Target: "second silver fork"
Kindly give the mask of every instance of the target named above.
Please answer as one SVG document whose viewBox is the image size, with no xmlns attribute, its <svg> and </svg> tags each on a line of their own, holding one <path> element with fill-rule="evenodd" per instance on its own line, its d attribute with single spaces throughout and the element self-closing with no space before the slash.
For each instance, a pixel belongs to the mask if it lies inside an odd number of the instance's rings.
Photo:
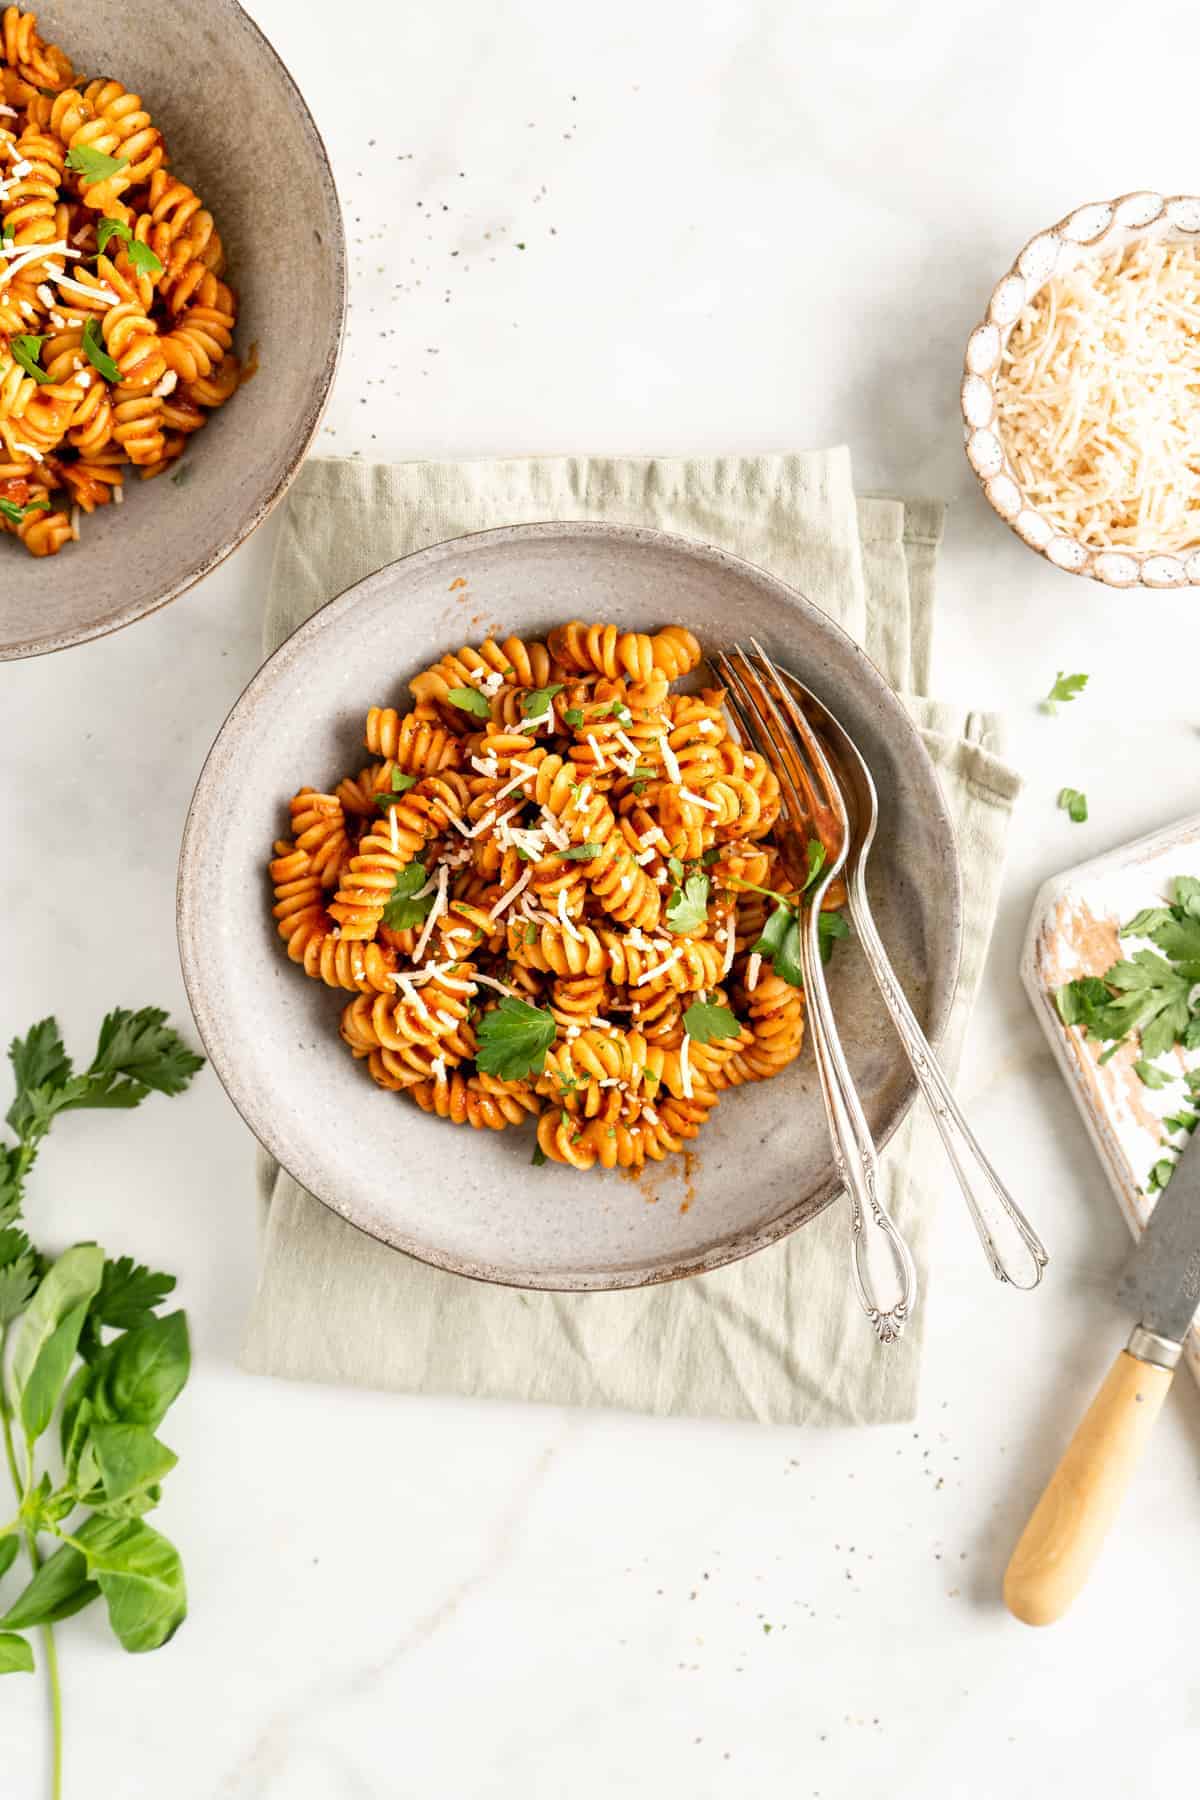
<svg viewBox="0 0 1200 1800">
<path fill-rule="evenodd" d="M 849 823 L 841 793 L 818 746 L 806 736 L 803 745 L 816 765 L 810 773 L 801 757 L 796 737 L 745 655 L 735 646 L 736 661 L 720 652 L 712 660 L 726 686 L 732 708 L 742 730 L 779 777 L 789 827 L 802 864 L 810 829 L 818 821 L 834 844 L 818 878 L 803 898 L 801 925 L 801 967 L 811 1020 L 811 1036 L 835 1162 L 849 1199 L 851 1211 L 851 1271 L 860 1303 L 882 1344 L 897 1341 L 914 1310 L 918 1287 L 910 1250 L 879 1196 L 877 1157 L 870 1130 L 843 1052 L 825 980 L 819 933 L 821 901 L 844 865 L 849 849 Z M 891 1280 L 880 1270 L 881 1263 L 891 1270 Z"/>
</svg>

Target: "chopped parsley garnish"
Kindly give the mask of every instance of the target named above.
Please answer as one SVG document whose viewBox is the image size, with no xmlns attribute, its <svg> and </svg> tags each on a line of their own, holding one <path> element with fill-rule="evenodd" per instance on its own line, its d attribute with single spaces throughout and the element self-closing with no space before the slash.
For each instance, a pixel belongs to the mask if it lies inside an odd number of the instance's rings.
<svg viewBox="0 0 1200 1800">
<path fill-rule="evenodd" d="M 525 945 L 530 946 L 537 942 L 538 936 L 538 926 L 531 922 L 526 925 L 525 934 Z"/>
<path fill-rule="evenodd" d="M 1067 675 L 1060 670 L 1051 688 L 1041 703 L 1041 710 L 1049 714 L 1057 713 L 1058 704 L 1072 701 L 1086 688 L 1089 678 L 1087 674 L 1079 673 Z"/>
<path fill-rule="evenodd" d="M 564 849 L 558 852 L 559 857 L 565 860 L 578 861 L 590 861 L 600 854 L 603 847 L 599 842 L 586 842 L 581 844 Z"/>
<path fill-rule="evenodd" d="M 564 722 L 573 728 L 581 727 L 584 723 L 584 713 L 581 709 L 572 707 L 564 710 L 563 715 Z"/>
<path fill-rule="evenodd" d="M 378 807 L 385 809 L 396 804 L 400 796 L 416 785 L 418 778 L 393 767 L 391 774 L 391 792 L 376 793 L 375 800 Z"/>
<path fill-rule="evenodd" d="M 1073 822 L 1078 823 L 1088 822 L 1088 805 L 1086 796 L 1083 792 L 1065 786 L 1059 793 L 1057 803 L 1059 809 L 1066 811 Z"/>
<path fill-rule="evenodd" d="M 31 501 L 23 506 L 6 499 L 0 499 L 0 515 L 14 524 L 20 524 L 30 512 L 42 509 L 50 510 L 49 498 L 42 497 Z"/>
<path fill-rule="evenodd" d="M 1088 976 L 1066 984 L 1055 996 L 1060 1016 L 1068 1026 L 1079 1025 L 1087 1035 L 1107 1045 L 1101 1060 L 1107 1060 L 1131 1034 L 1141 1034 L 1139 1074 L 1158 1056 L 1180 1043 L 1186 1049 L 1200 1049 L 1200 1008 L 1190 1005 L 1191 990 L 1200 979 L 1200 880 L 1187 876 L 1174 879 L 1170 905 L 1143 909 L 1121 929 L 1121 936 L 1147 937 L 1156 948 L 1137 950 L 1131 960 L 1118 961 L 1101 977 Z M 1190 1093 L 1197 1098 L 1198 1085 L 1195 1073 L 1184 1077 Z"/>
<path fill-rule="evenodd" d="M 825 847 L 819 840 L 809 839 L 806 849 L 808 872 L 802 891 L 806 892 L 814 885 L 826 864 L 827 858 Z"/>
<path fill-rule="evenodd" d="M 40 364 L 39 359 L 44 338 L 36 335 L 22 335 L 12 337 L 8 343 L 14 359 L 25 372 L 39 384 L 50 383 L 53 378 Z"/>
<path fill-rule="evenodd" d="M 113 176 L 129 166 L 129 158 L 115 158 L 86 145 L 77 145 L 70 149 L 66 158 L 66 166 L 80 174 L 85 185 Z"/>
<path fill-rule="evenodd" d="M 485 1014 L 479 1025 L 476 1064 L 479 1071 L 506 1081 L 517 1081 L 543 1072 L 546 1054 L 553 1043 L 557 1032 L 557 1024 L 551 1012 L 505 995 L 497 1005 Z"/>
<path fill-rule="evenodd" d="M 120 384 L 123 378 L 116 363 L 104 348 L 99 323 L 95 318 L 90 318 L 85 325 L 82 337 L 82 347 L 87 358 L 95 369 L 108 381 L 114 384 Z"/>
<path fill-rule="evenodd" d="M 447 701 L 454 706 L 479 718 L 487 718 L 491 715 L 488 699 L 474 687 L 457 687 L 449 690 L 446 696 Z"/>
<path fill-rule="evenodd" d="M 688 1036 L 696 1042 L 702 1044 L 738 1036 L 742 1028 L 732 1012 L 725 1006 L 695 1001 L 683 1015 L 684 1028 Z"/>
<path fill-rule="evenodd" d="M 710 887 L 708 876 L 695 872 L 673 889 L 665 910 L 666 922 L 672 933 L 683 934 L 696 930 L 706 922 Z"/>
<path fill-rule="evenodd" d="M 801 962 L 800 927 L 795 909 L 782 901 L 775 908 L 768 919 L 761 935 L 751 947 L 751 952 L 771 961 L 776 975 L 794 987 L 803 987 Z"/>
<path fill-rule="evenodd" d="M 383 909 L 382 923 L 391 929 L 402 930 L 417 926 L 426 919 L 434 903 L 435 893 L 420 895 L 420 890 L 427 884 L 428 876 L 424 863 L 418 860 L 410 863 L 397 872 L 392 895 Z"/>
<path fill-rule="evenodd" d="M 531 690 L 522 696 L 520 704 L 522 713 L 526 718 L 537 717 L 548 711 L 554 698 L 562 689 L 564 684 L 558 683 L 539 689 Z"/>
<path fill-rule="evenodd" d="M 540 1144 L 536 1144 L 531 1159 L 531 1166 L 542 1166 L 547 1163 L 548 1159 Z"/>
<path fill-rule="evenodd" d="M 1152 1090 L 1161 1089 L 1171 1085 L 1172 1075 L 1144 1059 L 1140 1059 L 1134 1063 L 1134 1070 L 1141 1082 Z"/>
<path fill-rule="evenodd" d="M 149 246 L 135 237 L 129 226 L 120 220 L 104 217 L 99 220 L 97 227 L 98 250 L 103 254 L 108 243 L 114 236 L 127 247 L 130 264 L 138 272 L 157 274 L 162 272 L 162 263 Z"/>
</svg>

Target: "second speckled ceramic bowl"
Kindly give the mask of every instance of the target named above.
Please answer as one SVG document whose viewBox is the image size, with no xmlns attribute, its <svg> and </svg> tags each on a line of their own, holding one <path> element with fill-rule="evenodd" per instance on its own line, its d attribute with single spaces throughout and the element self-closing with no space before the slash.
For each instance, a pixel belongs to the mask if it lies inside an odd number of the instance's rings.
<svg viewBox="0 0 1200 1800">
<path fill-rule="evenodd" d="M 49 0 L 36 8 L 42 33 L 64 49 L 81 75 L 102 72 L 139 94 L 164 134 L 174 172 L 197 189 L 216 221 L 229 255 L 229 279 L 240 299 L 236 346 L 243 355 L 256 344 L 260 371 L 211 421 L 185 454 L 186 480 L 125 481 L 126 503 L 83 519 L 81 541 L 44 560 L 34 559 L 10 536 L 0 536 L 0 660 L 49 652 L 116 630 L 175 598 L 219 564 L 261 522 L 287 488 L 315 435 L 336 369 L 345 313 L 345 254 L 339 207 L 328 158 L 304 100 L 266 39 L 235 0 L 204 0 L 199 6 L 159 4 L 159 0 L 89 0 L 85 7 Z"/>
<path fill-rule="evenodd" d="M 370 704 L 408 706 L 406 680 L 449 648 L 493 634 L 535 637 L 573 616 L 645 631 L 682 621 L 711 647 L 751 633 L 827 702 L 857 739 L 880 788 L 881 828 L 872 860 L 872 905 L 898 972 L 931 1042 L 941 1039 L 957 977 L 961 924 L 955 839 L 933 768 L 907 712 L 862 651 L 823 613 L 771 575 L 715 548 L 661 533 L 601 524 L 549 524 L 494 530 L 433 547 L 387 567 L 328 604 L 281 646 L 245 691 L 216 740 L 197 786 L 182 845 L 178 897 L 179 944 L 192 1009 L 214 1067 L 251 1129 L 290 1173 L 343 1217 L 385 1242 L 444 1269 L 511 1285 L 576 1290 L 631 1287 L 705 1271 L 761 1248 L 814 1218 L 839 1191 L 810 1050 L 778 1079 L 728 1093 L 687 1155 L 653 1166 L 638 1179 L 531 1164 L 532 1131 L 477 1132 L 426 1116 L 411 1102 L 378 1089 L 336 1039 L 344 996 L 307 979 L 285 956 L 273 925 L 265 865 L 286 818 L 286 802 L 304 782 L 324 786 L 363 764 L 362 721 Z M 829 974 L 848 1056 L 877 1143 L 887 1142 L 912 1103 L 914 1079 L 854 944 L 839 945 Z"/>
</svg>

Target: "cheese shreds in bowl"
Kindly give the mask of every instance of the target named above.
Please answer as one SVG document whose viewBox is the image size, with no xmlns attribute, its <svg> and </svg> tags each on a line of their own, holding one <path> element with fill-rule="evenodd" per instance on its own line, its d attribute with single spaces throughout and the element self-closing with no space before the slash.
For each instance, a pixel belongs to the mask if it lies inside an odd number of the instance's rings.
<svg viewBox="0 0 1200 1800">
<path fill-rule="evenodd" d="M 1007 341 L 995 384 L 996 428 L 1025 499 L 1051 526 L 1091 549 L 1167 553 L 1188 551 L 1200 545 L 1200 256 L 1190 242 L 1137 241 L 1112 254 L 1084 257 L 1073 269 L 1054 275 L 1023 309 Z"/>
</svg>

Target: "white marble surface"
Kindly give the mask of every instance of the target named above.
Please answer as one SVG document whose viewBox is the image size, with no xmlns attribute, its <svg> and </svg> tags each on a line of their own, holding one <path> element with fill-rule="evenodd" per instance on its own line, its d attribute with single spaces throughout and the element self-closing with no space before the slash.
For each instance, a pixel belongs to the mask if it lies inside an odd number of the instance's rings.
<svg viewBox="0 0 1200 1800">
<path fill-rule="evenodd" d="M 601 9 L 531 0 L 401 8 L 371 0 L 333 12 L 311 0 L 255 0 L 252 10 L 294 70 L 331 145 L 353 244 L 354 318 L 322 451 L 378 457 L 513 451 L 792 448 L 848 439 L 863 483 L 951 496 L 936 687 L 1009 712 L 1014 756 L 1028 776 L 995 944 L 962 1092 L 1053 1247 L 1053 1270 L 1033 1300 L 995 1289 L 949 1191 L 943 1192 L 922 1414 L 914 1427 L 848 1433 L 778 1432 L 284 1387 L 238 1374 L 234 1359 L 255 1273 L 249 1139 L 209 1075 L 186 1101 L 64 1127 L 38 1169 L 30 1211 L 47 1239 L 91 1233 L 179 1269 L 200 1363 L 170 1435 L 182 1458 L 161 1517 L 186 1550 L 194 1615 L 163 1655 L 124 1660 L 90 1614 L 62 1630 L 70 1792 L 123 1800 L 358 1800 L 760 1796 L 970 1796 L 1163 1793 L 1193 1774 L 1200 1747 L 1200 1680 L 1186 1659 L 1199 1544 L 1200 1408 L 1190 1386 L 1173 1396 L 1122 1527 L 1076 1614 L 1050 1633 L 1028 1633 L 999 1608 L 998 1576 L 1025 1509 L 1123 1330 L 1108 1297 L 1126 1233 L 1016 979 L 1017 950 L 1036 886 L 1050 872 L 1196 807 L 1199 783 L 1192 595 L 1121 598 L 1051 571 L 990 518 L 961 459 L 955 409 L 961 347 L 984 295 L 1021 240 L 1077 202 L 1137 186 L 1187 187 L 1195 160 L 1190 109 L 1168 103 L 1195 70 L 1190 10 L 1143 4 L 1134 80 L 1124 19 L 1073 0 L 1028 19 L 993 0 L 908 6 L 610 0 Z M 193 778 L 214 731 L 254 667 L 271 526 L 195 593 L 117 638 L 0 672 L 0 989 L 5 1033 L 53 1007 L 75 1041 L 114 1000 L 184 1007 L 171 924 L 176 845 Z M 41 1691 L 11 1680 L 0 1695 L 0 1785 L 7 1800 L 42 1796 Z M 1088 696 L 1050 721 L 1033 707 L 1058 667 L 1092 672 Z M 1093 820 L 1076 828 L 1052 804 L 1064 781 L 1088 790 Z"/>
</svg>

